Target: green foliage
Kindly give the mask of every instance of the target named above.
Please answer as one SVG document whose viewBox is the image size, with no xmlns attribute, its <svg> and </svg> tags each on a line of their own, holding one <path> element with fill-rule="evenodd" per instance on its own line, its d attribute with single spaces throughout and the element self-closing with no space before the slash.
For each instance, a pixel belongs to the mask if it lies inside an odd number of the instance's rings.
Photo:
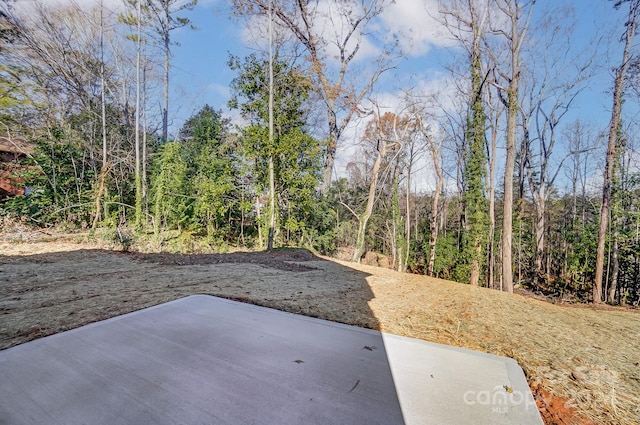
<svg viewBox="0 0 640 425">
<path fill-rule="evenodd" d="M 29 106 L 31 103 L 23 87 L 25 83 L 21 82 L 20 74 L 23 70 L 15 66 L 0 64 L 0 110 L 4 116 L 10 116 L 17 113 L 26 106 Z"/>
<path fill-rule="evenodd" d="M 192 198 L 187 196 L 187 164 L 184 158 L 184 149 L 178 142 L 168 142 L 161 146 L 157 155 L 157 161 L 154 161 L 154 175 L 151 190 L 152 195 L 155 227 L 156 234 L 162 229 L 184 228 L 192 213 Z"/>
<path fill-rule="evenodd" d="M 454 232 L 449 232 L 445 235 L 441 235 L 437 240 L 436 245 L 436 253 L 434 267 L 434 272 L 436 276 L 445 279 L 457 280 L 457 274 L 459 270 L 456 266 L 459 260 L 458 237 Z"/>
<path fill-rule="evenodd" d="M 235 168 L 232 158 L 219 156 L 219 149 L 210 145 L 202 148 L 196 158 L 197 168 L 192 181 L 193 192 L 196 197 L 194 205 L 195 218 L 199 225 L 206 227 L 208 237 L 217 234 L 221 236 L 230 232 L 229 222 L 225 220 L 230 210 L 237 209 L 237 186 Z"/>
<path fill-rule="evenodd" d="M 22 178 L 24 187 L 28 188 L 29 195 L 11 198 L 6 201 L 3 208 L 5 213 L 17 216 L 24 216 L 42 225 L 52 225 L 63 220 L 72 223 L 90 222 L 91 202 L 93 198 L 93 188 L 94 172 L 87 162 L 79 142 L 68 139 L 63 131 L 57 128 L 52 132 L 58 135 L 57 139 L 49 142 L 38 142 L 36 150 L 32 157 L 26 163 L 27 168 L 16 176 Z"/>
<path fill-rule="evenodd" d="M 568 242 L 571 248 L 568 254 L 567 263 L 567 275 L 563 290 L 567 292 L 586 296 L 590 296 L 591 285 L 595 272 L 595 260 L 596 256 L 598 228 L 596 223 L 590 223 L 584 226 L 579 223 L 575 223 L 573 231 L 570 233 Z"/>
<path fill-rule="evenodd" d="M 240 74 L 231 82 L 232 96 L 228 104 L 231 108 L 240 110 L 242 116 L 252 124 L 256 124 L 264 126 L 268 123 L 268 88 L 269 81 L 267 72 L 269 68 L 268 60 L 259 59 L 256 54 L 250 54 L 242 63 L 238 57 L 231 56 L 228 62 L 229 67 Z M 281 135 L 285 134 L 293 129 L 302 127 L 306 124 L 305 119 L 308 112 L 303 106 L 309 95 L 311 88 L 311 83 L 299 67 L 291 67 L 286 62 L 279 60 L 276 54 L 273 61 L 274 83 L 273 91 L 274 125 L 275 133 Z"/>
<path fill-rule="evenodd" d="M 227 217 L 231 211 L 236 212 L 239 207 L 238 202 L 238 159 L 234 153 L 234 149 L 229 136 L 229 120 L 222 117 L 221 113 L 206 105 L 201 110 L 187 121 L 180 132 L 180 136 L 183 141 L 188 169 L 188 179 L 191 185 L 190 192 L 195 196 L 194 209 L 194 223 L 196 227 L 205 228 L 208 237 L 214 237 L 222 238 L 229 235 L 231 228 Z"/>
<path fill-rule="evenodd" d="M 152 170 L 152 192 L 156 230 L 190 229 L 198 233 L 203 229 L 208 240 L 219 244 L 226 238 L 230 238 L 233 232 L 229 218 L 229 214 L 237 215 L 239 192 L 237 179 L 238 169 L 238 161 L 228 134 L 229 123 L 220 113 L 207 105 L 187 120 L 179 134 L 183 142 L 171 142 L 163 144 L 154 160 Z"/>
<path fill-rule="evenodd" d="M 322 152 L 320 142 L 307 133 L 305 128 L 307 112 L 303 106 L 310 89 L 309 81 L 298 68 L 293 68 L 276 58 L 273 65 L 274 73 L 274 114 L 274 133 L 273 144 L 269 140 L 268 117 L 268 63 L 252 54 L 242 62 L 237 58 L 231 56 L 229 66 L 240 74 L 232 81 L 233 96 L 228 105 L 239 110 L 250 125 L 240 129 L 240 150 L 246 162 L 254 193 L 263 194 L 269 186 L 269 160 L 273 159 L 276 201 L 277 224 L 282 242 L 289 244 L 305 237 L 315 239 L 321 236 L 315 231 L 308 232 L 308 223 L 318 218 L 312 216 L 318 200 L 315 193 L 322 164 Z"/>
<path fill-rule="evenodd" d="M 467 146 L 463 173 L 464 185 L 462 200 L 465 210 L 465 221 L 461 241 L 461 251 L 456 274 L 456 280 L 463 282 L 469 281 L 473 267 L 478 267 L 485 264 L 484 258 L 488 239 L 488 201 L 485 195 L 484 182 L 486 158 L 485 144 L 486 118 L 482 96 L 481 66 L 479 57 L 476 57 L 472 63 L 472 96 L 470 110 L 467 119 L 467 130 L 465 135 Z"/>
</svg>

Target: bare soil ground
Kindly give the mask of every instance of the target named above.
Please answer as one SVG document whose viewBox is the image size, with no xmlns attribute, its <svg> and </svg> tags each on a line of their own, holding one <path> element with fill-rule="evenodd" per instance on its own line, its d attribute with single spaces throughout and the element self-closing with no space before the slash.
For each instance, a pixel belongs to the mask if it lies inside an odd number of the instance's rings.
<svg viewBox="0 0 640 425">
<path fill-rule="evenodd" d="M 378 329 L 387 332 L 514 357 L 525 370 L 546 424 L 640 424 L 640 314 L 637 310 L 580 308 L 552 304 L 539 300 L 416 275 L 400 274 L 390 270 L 318 257 L 304 250 L 288 249 L 270 253 L 246 252 L 223 254 L 182 255 L 163 253 L 127 253 L 110 250 L 60 237 L 50 240 L 34 237 L 0 237 L 0 350 L 41 337 L 192 294 L 210 294 L 340 322 Z"/>
</svg>

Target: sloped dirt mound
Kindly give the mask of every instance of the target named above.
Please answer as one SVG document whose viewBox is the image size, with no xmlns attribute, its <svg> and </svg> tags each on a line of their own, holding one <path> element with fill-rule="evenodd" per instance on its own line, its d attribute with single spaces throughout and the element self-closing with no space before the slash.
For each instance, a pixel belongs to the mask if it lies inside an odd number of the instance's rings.
<svg viewBox="0 0 640 425">
<path fill-rule="evenodd" d="M 186 266 L 193 265 L 230 264 L 249 263 L 286 271 L 301 272 L 316 270 L 318 268 L 307 265 L 301 264 L 301 262 L 316 261 L 323 260 L 304 249 L 288 248 L 286 249 L 280 249 L 269 252 L 239 252 L 219 254 L 181 254 L 159 253 L 136 253 L 132 254 L 134 259 L 141 262 L 152 262 L 164 265 Z"/>
<path fill-rule="evenodd" d="M 546 425 L 598 425 L 590 419 L 584 418 L 579 416 L 571 405 L 570 401 L 564 398 L 554 395 L 543 388 L 538 382 L 533 382 L 530 386 L 539 411 Z"/>
</svg>

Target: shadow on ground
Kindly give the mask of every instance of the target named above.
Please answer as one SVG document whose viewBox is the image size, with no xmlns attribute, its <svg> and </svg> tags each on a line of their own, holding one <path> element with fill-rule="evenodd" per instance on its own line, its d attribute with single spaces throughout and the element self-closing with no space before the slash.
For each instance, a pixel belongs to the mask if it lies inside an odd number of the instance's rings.
<svg viewBox="0 0 640 425">
<path fill-rule="evenodd" d="M 185 255 L 161 253 L 125 253 L 92 249 L 19 256 L 0 256 L 0 348 L 9 350 L 0 353 L 0 360 L 18 370 L 28 352 L 37 357 L 40 350 L 30 350 L 31 344 L 41 344 L 42 340 L 22 345 L 26 342 L 195 294 L 207 294 L 295 313 L 379 329 L 379 324 L 367 303 L 374 297 L 366 280 L 369 274 L 325 260 L 303 249 L 286 249 L 269 252 L 242 252 L 226 254 Z M 388 412 L 377 418 L 379 423 L 404 423 L 389 364 L 386 360 L 376 362 L 377 375 L 381 380 L 376 390 L 385 395 Z M 377 359 L 386 359 L 385 345 L 380 333 L 371 333 L 365 343 L 354 352 L 364 354 L 375 350 Z M 345 397 L 371 385 L 364 375 L 348 383 L 344 389 Z M 31 402 L 14 392 L 12 406 Z M 18 415 L 18 411 L 0 403 L 0 411 Z M 24 390 L 39 386 L 38 378 L 26 372 L 33 380 Z M 376 423 L 376 415 L 368 415 L 366 423 Z M 87 338 L 93 338 L 89 328 L 81 328 Z M 53 337 L 52 342 L 67 337 L 65 333 Z M 83 358 L 74 360 L 91 364 L 92 360 Z M 61 359 L 71 357 L 72 353 L 60 354 Z M 9 372 L 0 366 L 0 376 Z M 287 329 L 277 329 L 278 333 L 288 333 Z M 22 355 L 12 355 L 22 350 Z"/>
<path fill-rule="evenodd" d="M 126 253 L 94 249 L 15 256 L 0 256 L 0 349 L 111 317 L 194 294 L 208 294 L 306 315 L 379 330 L 379 322 L 368 306 L 373 294 L 366 280 L 369 274 L 322 259 L 303 249 L 283 249 L 270 252 L 241 252 L 225 254 L 186 255 L 162 253 Z"/>
</svg>

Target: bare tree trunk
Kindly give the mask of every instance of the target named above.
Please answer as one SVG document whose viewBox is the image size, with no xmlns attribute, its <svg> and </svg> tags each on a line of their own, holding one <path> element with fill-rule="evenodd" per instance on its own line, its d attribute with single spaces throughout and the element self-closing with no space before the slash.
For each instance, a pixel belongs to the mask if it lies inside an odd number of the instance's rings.
<svg viewBox="0 0 640 425">
<path fill-rule="evenodd" d="M 352 261 L 358 264 L 365 251 L 365 247 L 364 245 L 368 221 L 372 215 L 375 199 L 379 174 L 383 159 L 386 154 L 387 144 L 383 141 L 379 141 L 378 146 L 378 154 L 374 162 L 371 173 L 371 178 L 366 207 L 364 213 L 359 216 L 359 225 L 354 255 Z"/>
<path fill-rule="evenodd" d="M 520 73 L 520 51 L 526 35 L 534 1 L 529 5 L 529 14 L 523 29 L 519 28 L 521 22 L 520 17 L 522 6 L 509 0 L 504 9 L 511 22 L 511 33 L 509 37 L 511 65 L 507 95 L 506 161 L 504 178 L 503 225 L 501 248 L 503 258 L 502 267 L 503 291 L 513 293 L 514 288 L 513 279 L 512 241 L 513 237 L 513 180 L 515 165 L 515 148 L 517 125 L 517 117 L 519 110 L 518 94 Z"/>
<path fill-rule="evenodd" d="M 102 0 L 101 0 L 100 5 L 100 51 L 101 59 L 100 70 L 101 92 L 101 112 L 102 146 L 102 165 L 100 173 L 98 192 L 96 196 L 96 211 L 92 225 L 92 228 L 96 228 L 102 214 L 104 214 L 105 219 L 107 215 L 107 209 L 105 204 L 104 207 L 104 212 L 102 212 L 102 201 L 105 195 L 106 187 L 105 181 L 108 167 L 107 148 L 106 121 L 105 83 L 104 72 L 104 21 L 103 16 L 104 10 Z"/>
<path fill-rule="evenodd" d="M 136 50 L 136 88 L 135 111 L 135 225 L 138 229 L 141 225 L 142 215 L 142 192 L 140 142 L 140 90 L 141 86 L 140 82 L 141 66 L 141 22 L 142 18 L 141 13 L 141 0 L 138 0 L 137 7 L 137 27 Z"/>
<path fill-rule="evenodd" d="M 162 141 L 165 142 L 168 140 L 168 118 L 169 96 L 169 82 L 170 60 L 170 38 L 169 31 L 168 29 L 163 33 L 164 51 L 164 55 L 163 96 L 162 123 Z M 171 21 L 168 4 L 165 9 L 167 25 Z"/>
<path fill-rule="evenodd" d="M 267 245 L 267 250 L 271 250 L 273 249 L 275 233 L 276 221 L 276 203 L 274 167 L 273 155 L 269 155 L 269 223 Z"/>
<path fill-rule="evenodd" d="M 260 197 L 256 195 L 255 206 L 257 222 L 258 240 L 261 248 L 265 247 L 263 236 L 263 227 L 261 223 L 262 214 L 261 213 L 261 204 Z"/>
<path fill-rule="evenodd" d="M 270 206 L 269 211 L 269 225 L 267 245 L 267 250 L 271 251 L 273 248 L 273 243 L 276 223 L 275 200 L 276 196 L 275 189 L 275 175 L 273 154 L 274 140 L 274 130 L 273 103 L 274 99 L 273 66 L 273 33 L 272 2 L 270 0 L 269 5 L 269 90 L 268 108 L 269 132 L 269 147 L 270 151 L 269 158 L 269 202 Z"/>
<path fill-rule="evenodd" d="M 631 0 L 626 25 L 625 45 L 621 64 L 616 73 L 613 96 L 613 105 L 609 131 L 604 178 L 598 237 L 598 244 L 596 254 L 596 267 L 593 288 L 593 302 L 598 303 L 602 302 L 605 246 L 609 215 L 611 196 L 611 185 L 617 145 L 617 137 L 621 122 L 622 100 L 625 76 L 629 66 L 630 51 L 635 34 L 640 6 L 640 0 Z"/>
<path fill-rule="evenodd" d="M 146 118 L 147 98 L 147 94 L 146 90 L 147 86 L 146 62 L 146 49 L 145 47 L 144 56 L 145 64 L 142 71 L 142 138 L 142 191 L 142 200 L 144 208 L 145 218 L 148 214 L 148 198 L 147 175 L 147 159 L 148 155 L 147 150 L 147 123 Z M 145 219 L 145 224 L 147 220 Z"/>
<path fill-rule="evenodd" d="M 436 250 L 438 235 L 438 224 L 437 220 L 438 218 L 439 196 L 442 186 L 442 185 L 439 180 L 433 195 L 430 225 L 429 254 L 427 269 L 427 275 L 434 277 Z"/>
<path fill-rule="evenodd" d="M 405 204 L 406 208 L 405 215 L 405 241 L 403 264 L 403 272 L 407 270 L 408 264 L 411 248 L 411 207 L 410 209 L 411 194 L 410 189 L 413 158 L 413 147 L 412 150 L 407 170 L 407 180 L 405 194 Z"/>
<path fill-rule="evenodd" d="M 496 222 L 495 209 L 496 201 L 495 178 L 495 168 L 497 160 L 496 156 L 497 142 L 499 135 L 499 129 L 503 108 L 500 101 L 493 94 L 490 87 L 488 87 L 488 94 L 490 109 L 490 120 L 491 138 L 490 143 L 487 147 L 488 166 L 487 181 L 486 185 L 489 199 L 489 227 L 488 250 L 488 262 L 487 266 L 488 272 L 487 281 L 487 285 L 490 289 L 495 287 L 495 245 L 494 241 L 495 237 Z"/>
<path fill-rule="evenodd" d="M 495 262 L 494 242 L 496 217 L 495 216 L 495 146 L 495 142 L 492 142 L 492 151 L 489 169 L 489 183 L 488 187 L 489 207 L 489 226 L 488 249 L 488 271 L 487 284 L 489 288 L 494 288 L 495 282 L 494 270 Z"/>
<path fill-rule="evenodd" d="M 436 186 L 433 194 L 430 227 L 429 252 L 429 257 L 427 269 L 427 274 L 430 276 L 434 276 L 436 249 L 439 228 L 438 223 L 439 198 L 443 187 L 443 176 L 442 169 L 440 165 L 440 149 L 441 145 L 436 145 L 431 138 L 428 138 L 431 150 L 431 152 L 434 168 L 436 175 Z M 446 208 L 442 214 L 446 216 Z"/>
<path fill-rule="evenodd" d="M 538 195 L 534 195 L 534 197 L 536 216 L 535 229 L 536 243 L 535 247 L 536 251 L 535 258 L 536 274 L 537 272 L 536 283 L 540 284 L 545 277 L 540 275 L 544 272 L 544 257 L 545 235 L 545 226 L 546 194 L 543 194 L 544 188 L 540 186 Z"/>
<path fill-rule="evenodd" d="M 401 230 L 402 222 L 399 207 L 399 188 L 398 165 L 397 163 L 394 171 L 393 182 L 392 208 L 393 236 L 393 254 L 394 264 L 398 272 L 404 272 L 406 269 L 406 264 L 404 263 L 406 246 L 405 245 L 405 241 L 402 240 L 405 234 L 402 228 Z"/>
<path fill-rule="evenodd" d="M 330 187 L 338 143 L 340 132 L 338 127 L 334 102 L 331 100 L 327 102 L 329 131 L 329 141 L 326 149 L 324 169 L 323 172 L 323 178 L 320 189 L 320 193 L 327 194 Z"/>
<path fill-rule="evenodd" d="M 616 230 L 613 237 L 612 258 L 611 257 L 612 265 L 612 273 L 610 281 L 611 281 L 608 293 L 608 302 L 614 304 L 615 300 L 618 283 L 619 269 L 619 234 L 617 230 Z"/>
<path fill-rule="evenodd" d="M 405 211 L 404 218 L 404 231 L 403 240 L 404 244 L 403 248 L 402 257 L 400 261 L 402 268 L 398 271 L 406 272 L 410 255 L 411 247 L 411 189 L 413 164 L 415 160 L 416 152 L 416 148 L 414 139 L 405 142 L 405 137 L 399 137 L 396 124 L 394 127 L 395 140 L 402 145 L 406 143 L 406 147 L 408 148 L 408 154 L 406 162 L 406 184 L 404 196 Z M 416 122 L 413 118 L 411 127 L 415 129 Z M 401 133 L 405 136 L 405 130 Z"/>
</svg>

